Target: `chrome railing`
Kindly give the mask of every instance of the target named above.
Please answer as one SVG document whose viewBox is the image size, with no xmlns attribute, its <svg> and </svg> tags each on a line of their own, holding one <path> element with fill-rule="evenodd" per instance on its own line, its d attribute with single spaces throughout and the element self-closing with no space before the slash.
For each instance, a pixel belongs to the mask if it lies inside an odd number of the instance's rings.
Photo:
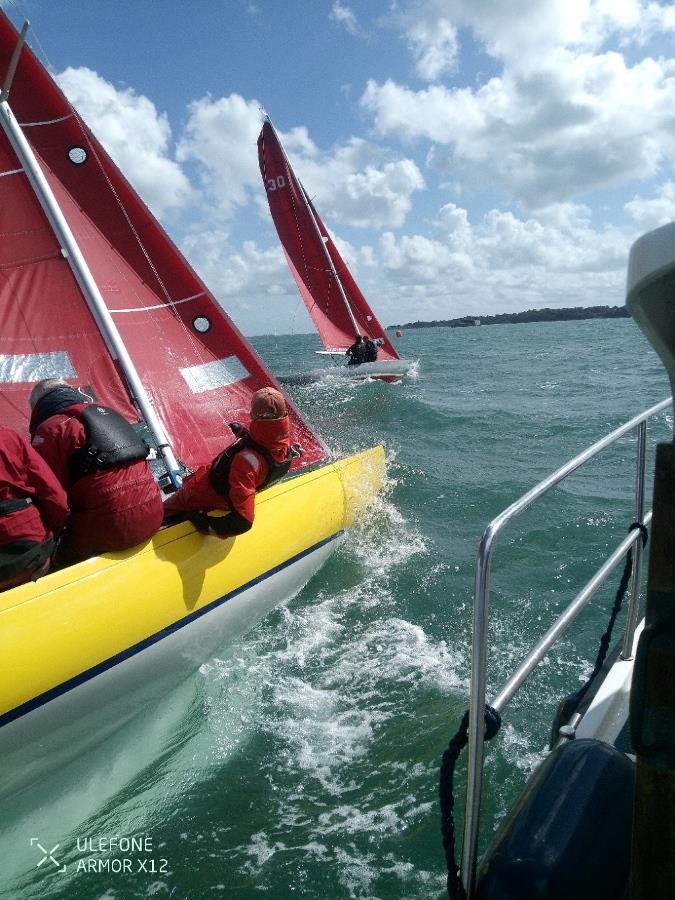
<svg viewBox="0 0 675 900">
<path fill-rule="evenodd" d="M 651 512 L 644 516 L 644 497 L 647 420 L 670 406 L 673 400 L 669 398 L 648 409 L 591 446 L 538 484 L 494 519 L 486 528 L 479 543 L 476 562 L 473 624 L 472 665 L 469 710 L 467 783 L 461 868 L 461 878 L 469 899 L 474 894 L 477 858 L 484 749 L 484 715 L 486 689 L 488 605 L 490 586 L 490 565 L 495 541 L 505 526 L 542 496 L 602 451 L 632 430 L 637 428 L 637 442 L 635 488 L 635 521 L 647 525 L 651 519 Z M 514 674 L 489 704 L 499 712 L 503 710 L 560 635 L 588 602 L 630 548 L 634 546 L 631 591 L 622 646 L 622 658 L 630 658 L 638 615 L 642 543 L 639 530 L 633 529 L 526 657 Z"/>
</svg>

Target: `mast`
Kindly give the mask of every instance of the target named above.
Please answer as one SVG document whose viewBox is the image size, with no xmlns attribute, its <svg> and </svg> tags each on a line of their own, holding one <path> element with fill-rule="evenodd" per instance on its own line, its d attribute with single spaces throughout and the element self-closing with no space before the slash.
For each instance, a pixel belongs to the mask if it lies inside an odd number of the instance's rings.
<svg viewBox="0 0 675 900">
<path fill-rule="evenodd" d="M 31 147 L 14 116 L 8 102 L 11 85 L 29 24 L 26 20 L 11 59 L 4 85 L 0 95 L 0 123 L 22 166 L 37 199 L 50 224 L 55 235 L 61 246 L 61 253 L 68 262 L 79 287 L 112 356 L 119 361 L 127 383 L 144 419 L 157 442 L 158 448 L 173 484 L 178 489 L 182 484 L 180 468 L 163 425 L 155 411 L 85 259 L 49 185 Z"/>
<path fill-rule="evenodd" d="M 322 248 L 330 270 L 337 284 L 342 299 L 351 322 L 354 329 L 355 336 L 359 337 L 361 333 L 359 329 L 352 311 L 342 283 L 325 244 L 324 238 L 319 227 L 310 202 L 303 185 L 298 178 L 297 180 L 309 215 Z M 290 171 L 293 171 L 284 148 L 272 123 L 270 117 L 266 115 L 265 117 L 274 133 L 287 165 Z"/>
</svg>

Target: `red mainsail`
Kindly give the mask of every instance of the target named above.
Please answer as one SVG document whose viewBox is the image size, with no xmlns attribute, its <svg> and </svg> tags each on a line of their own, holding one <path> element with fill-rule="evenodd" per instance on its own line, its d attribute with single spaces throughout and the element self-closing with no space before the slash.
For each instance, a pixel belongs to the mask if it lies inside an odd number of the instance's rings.
<svg viewBox="0 0 675 900">
<path fill-rule="evenodd" d="M 399 359 L 398 355 L 353 278 L 300 182 L 296 177 L 271 122 L 266 118 L 258 140 L 258 153 L 260 169 L 272 216 L 290 268 L 309 313 L 324 345 L 327 350 L 343 351 L 353 343 L 357 334 L 383 339 L 378 355 L 378 359 L 389 360 Z"/>
<path fill-rule="evenodd" d="M 10 90 L 9 105 L 33 151 L 82 252 L 149 397 L 180 460 L 191 467 L 207 462 L 234 438 L 227 424 L 233 420 L 247 421 L 250 395 L 263 385 L 278 385 L 259 357 L 201 281 L 29 49 L 24 46 Z M 97 398 L 137 422 L 139 415 L 113 351 L 104 340 L 48 221 L 6 136 L 0 131 L 0 422 L 21 431 L 27 430 L 29 394 L 36 381 L 49 377 L 65 377 L 74 385 L 91 386 Z M 326 458 L 327 450 L 288 398 L 294 436 L 305 452 L 295 464 L 296 469 Z M 19 35 L 0 10 L 0 79 L 4 77 Z"/>
</svg>

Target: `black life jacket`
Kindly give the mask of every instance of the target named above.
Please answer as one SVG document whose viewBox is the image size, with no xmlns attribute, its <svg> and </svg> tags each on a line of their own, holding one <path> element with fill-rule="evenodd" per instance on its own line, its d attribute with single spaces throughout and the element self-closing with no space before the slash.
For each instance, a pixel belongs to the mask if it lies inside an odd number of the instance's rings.
<svg viewBox="0 0 675 900">
<path fill-rule="evenodd" d="M 267 448 L 253 440 L 246 428 L 242 426 L 238 430 L 239 437 L 215 458 L 209 472 L 210 483 L 215 490 L 229 500 L 229 476 L 232 462 L 236 454 L 246 449 L 253 449 L 263 457 L 268 467 L 268 473 L 264 481 L 256 488 L 256 492 L 283 478 L 288 472 L 292 464 L 293 454 L 289 448 L 284 462 L 278 462 Z"/>
<path fill-rule="evenodd" d="M 377 360 L 378 350 L 377 346 L 372 340 L 368 340 L 365 344 L 364 358 L 364 362 L 373 362 Z"/>
<path fill-rule="evenodd" d="M 69 471 L 72 481 L 94 471 L 110 469 L 147 458 L 150 448 L 126 419 L 114 410 L 104 406 L 91 404 L 80 412 L 74 413 L 84 426 L 86 434 L 86 443 L 73 453 L 69 460 Z"/>
<path fill-rule="evenodd" d="M 346 352 L 349 357 L 348 365 L 357 365 L 363 363 L 365 360 L 365 344 L 362 342 L 356 342 L 350 346 Z"/>
</svg>

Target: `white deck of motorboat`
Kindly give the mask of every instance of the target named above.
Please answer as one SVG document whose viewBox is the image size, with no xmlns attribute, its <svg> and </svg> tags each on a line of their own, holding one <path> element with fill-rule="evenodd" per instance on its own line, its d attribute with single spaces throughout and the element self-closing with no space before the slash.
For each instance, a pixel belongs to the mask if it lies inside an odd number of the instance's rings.
<svg viewBox="0 0 675 900">
<path fill-rule="evenodd" d="M 637 644 L 644 625 L 642 621 L 635 632 L 631 659 L 623 659 L 619 656 L 607 672 L 589 706 L 576 728 L 575 738 L 591 738 L 611 744 L 623 752 L 631 753 L 628 731 L 629 699 Z"/>
</svg>

